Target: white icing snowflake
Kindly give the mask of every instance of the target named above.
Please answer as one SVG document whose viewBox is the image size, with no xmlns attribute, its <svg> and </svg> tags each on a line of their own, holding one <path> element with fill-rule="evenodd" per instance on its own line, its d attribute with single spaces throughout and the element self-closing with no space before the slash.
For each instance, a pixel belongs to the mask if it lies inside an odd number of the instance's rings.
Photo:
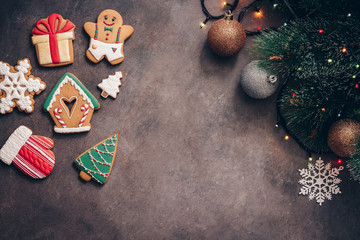
<svg viewBox="0 0 360 240">
<path fill-rule="evenodd" d="M 119 93 L 119 88 L 121 85 L 122 72 L 120 70 L 113 75 L 109 75 L 107 79 L 103 79 L 101 83 L 97 85 L 97 86 L 109 95 L 114 98 L 116 98 L 117 93 Z"/>
<path fill-rule="evenodd" d="M 319 158 L 314 165 L 311 163 L 308 164 L 308 169 L 299 169 L 300 174 L 302 178 L 298 181 L 302 186 L 299 194 L 305 195 L 309 195 L 309 199 L 313 201 L 314 197 L 321 207 L 325 199 L 331 200 L 333 195 L 339 194 L 341 193 L 340 189 L 337 185 L 342 181 L 337 177 L 340 171 L 344 169 L 343 165 L 338 168 L 331 168 L 331 163 L 324 164 L 324 161 Z"/>
<path fill-rule="evenodd" d="M 33 103 L 32 99 L 33 95 L 39 93 L 45 89 L 45 84 L 38 79 L 37 78 L 25 77 L 25 74 L 29 73 L 31 67 L 28 59 L 24 59 L 20 61 L 19 60 L 18 64 L 15 68 L 16 72 L 11 72 L 10 70 L 11 68 L 6 63 L 0 62 L 0 76 L 3 76 L 3 81 L 0 82 L 0 93 L 2 92 L 6 95 L 0 99 L 0 113 L 4 114 L 10 111 L 11 108 L 13 108 L 15 103 L 21 111 L 32 112 L 33 110 Z"/>
</svg>

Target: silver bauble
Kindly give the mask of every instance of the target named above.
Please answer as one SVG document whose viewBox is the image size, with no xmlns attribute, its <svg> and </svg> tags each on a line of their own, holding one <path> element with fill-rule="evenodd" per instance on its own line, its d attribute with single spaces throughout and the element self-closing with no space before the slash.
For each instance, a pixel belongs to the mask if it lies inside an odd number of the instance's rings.
<svg viewBox="0 0 360 240">
<path fill-rule="evenodd" d="M 253 98 L 259 99 L 263 99 L 269 97 L 274 94 L 277 89 L 279 85 L 279 81 L 277 77 L 268 73 L 263 69 L 258 66 L 259 61 L 253 61 L 246 65 L 242 73 L 241 80 L 240 82 L 243 90 L 246 94 Z"/>
</svg>

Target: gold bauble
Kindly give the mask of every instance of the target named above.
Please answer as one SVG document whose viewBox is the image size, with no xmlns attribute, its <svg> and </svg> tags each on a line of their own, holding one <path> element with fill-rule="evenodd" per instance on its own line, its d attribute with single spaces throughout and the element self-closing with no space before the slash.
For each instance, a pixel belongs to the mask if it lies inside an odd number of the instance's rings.
<svg viewBox="0 0 360 240">
<path fill-rule="evenodd" d="M 360 132 L 360 123 L 354 120 L 350 119 L 343 119 L 334 123 L 331 127 L 329 131 L 327 140 L 329 148 L 337 155 L 341 157 L 350 157 L 356 148 L 357 138 Z"/>
<path fill-rule="evenodd" d="M 216 21 L 209 30 L 207 39 L 210 47 L 214 52 L 216 54 L 220 56 L 226 57 L 234 55 L 239 52 L 242 47 L 243 47 L 245 43 L 246 35 L 245 31 L 242 25 L 238 21 L 224 18 Z"/>
</svg>

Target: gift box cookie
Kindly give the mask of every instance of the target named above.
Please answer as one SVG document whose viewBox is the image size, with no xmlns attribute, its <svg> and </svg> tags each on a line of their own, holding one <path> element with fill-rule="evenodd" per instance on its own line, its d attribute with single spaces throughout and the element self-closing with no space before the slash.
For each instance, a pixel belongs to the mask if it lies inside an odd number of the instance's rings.
<svg viewBox="0 0 360 240">
<path fill-rule="evenodd" d="M 73 53 L 73 44 L 72 42 L 75 38 L 74 32 L 75 26 L 71 21 L 64 19 L 61 15 L 54 13 L 49 16 L 48 18 L 39 20 L 36 24 L 32 31 L 32 42 L 35 46 L 38 60 L 40 65 L 46 67 L 51 67 L 56 66 L 67 65 L 73 63 L 74 58 Z"/>
</svg>

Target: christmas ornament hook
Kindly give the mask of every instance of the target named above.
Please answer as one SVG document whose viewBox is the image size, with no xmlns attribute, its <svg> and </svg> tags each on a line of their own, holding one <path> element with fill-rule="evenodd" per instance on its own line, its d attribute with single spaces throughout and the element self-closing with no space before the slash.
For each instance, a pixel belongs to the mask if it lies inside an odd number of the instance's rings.
<svg viewBox="0 0 360 240">
<path fill-rule="evenodd" d="M 277 82 L 278 79 L 277 78 L 275 75 L 269 75 L 267 78 L 267 80 L 268 82 L 273 84 Z"/>
<path fill-rule="evenodd" d="M 229 11 L 228 9 L 227 13 L 226 13 L 224 18 L 226 19 L 224 20 L 233 20 L 233 15 L 230 9 Z"/>
</svg>

